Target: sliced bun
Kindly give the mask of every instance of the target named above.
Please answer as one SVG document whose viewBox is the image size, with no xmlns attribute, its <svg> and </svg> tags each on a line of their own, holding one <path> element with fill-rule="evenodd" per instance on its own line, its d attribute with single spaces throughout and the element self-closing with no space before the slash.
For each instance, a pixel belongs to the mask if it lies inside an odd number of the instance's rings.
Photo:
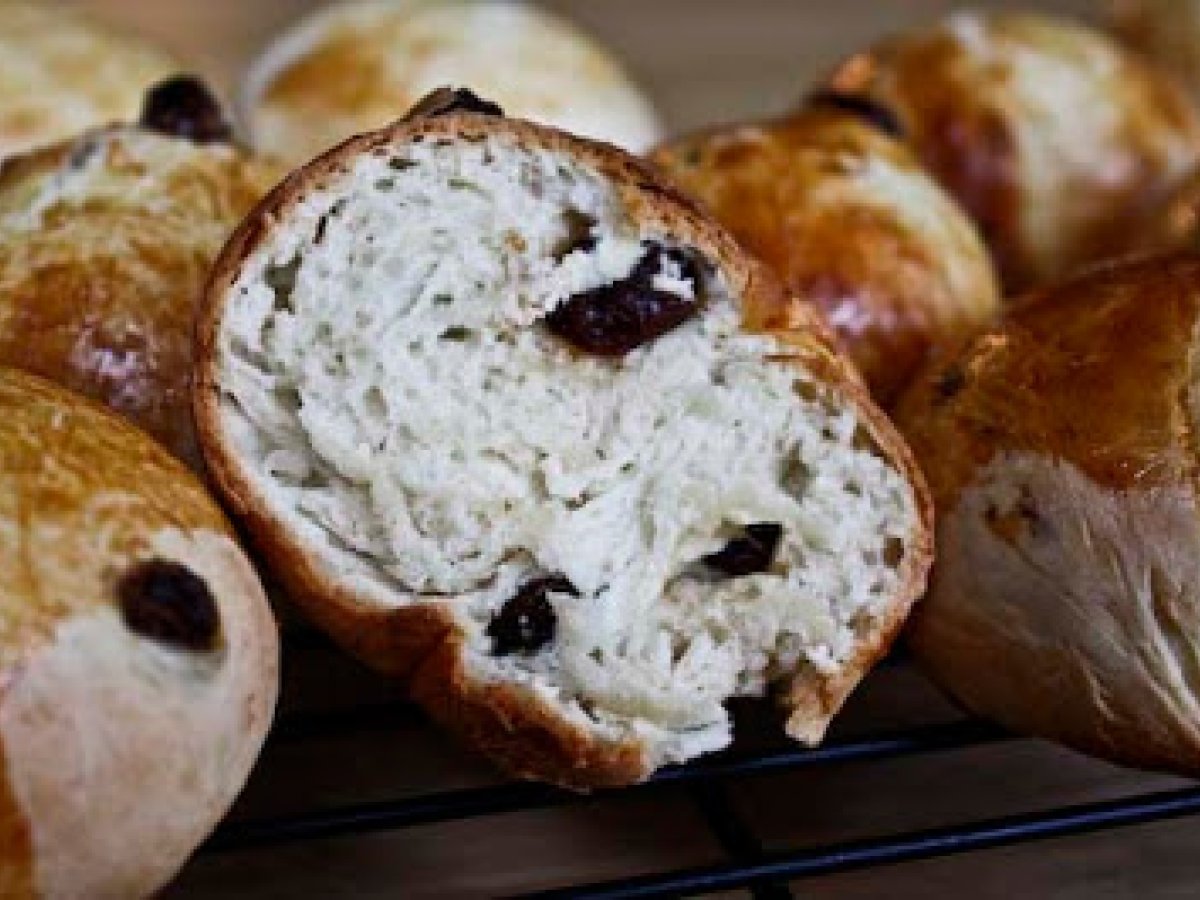
<svg viewBox="0 0 1200 900">
<path fill-rule="evenodd" d="M 515 774 L 580 787 L 627 783 L 730 742 L 726 699 L 778 685 L 792 736 L 816 742 L 849 691 L 888 645 L 923 586 L 929 559 L 929 505 L 908 453 L 804 308 L 788 303 L 775 281 L 717 228 L 637 161 L 612 148 L 522 122 L 468 112 L 453 95 L 424 107 L 433 114 L 352 140 L 287 179 L 242 226 L 216 267 L 198 333 L 196 410 L 202 445 L 216 482 L 298 601 L 344 644 L 375 667 L 407 678 L 416 699 Z"/>
<path fill-rule="evenodd" d="M 1066 20 L 1033 14 L 958 12 L 935 24 L 900 34 L 846 60 L 829 79 L 830 86 L 844 94 L 866 98 L 889 109 L 900 122 L 921 159 L 973 217 L 995 257 L 1007 290 L 1012 292 L 1068 274 L 1083 265 L 1123 251 L 1140 217 L 1200 158 L 1200 119 L 1183 90 L 1160 70 L 1095 29 Z"/>
<path fill-rule="evenodd" d="M 938 513 L 938 557 L 930 590 L 912 624 L 909 642 L 930 673 L 965 705 L 1016 730 L 1043 736 L 1114 761 L 1200 775 L 1200 508 L 1196 482 L 1200 403 L 1196 348 L 1200 311 L 1200 260 L 1153 259 L 1098 270 L 1020 303 L 997 331 L 980 339 L 961 359 L 928 379 L 903 405 L 899 419 L 930 480 Z"/>
<path fill-rule="evenodd" d="M 86 400 L 27 374 L 0 369 L 0 700 L 0 894 L 6 897 L 141 897 L 153 895 L 166 884 L 220 819 L 241 789 L 266 736 L 278 688 L 278 643 L 274 622 L 253 568 L 235 543 L 226 520 L 194 476 L 141 432 Z"/>
<path fill-rule="evenodd" d="M 723 127 L 674 140 L 656 150 L 650 158 L 681 187 L 701 201 L 743 246 L 771 266 L 794 295 L 820 309 L 844 350 L 863 373 L 876 399 L 886 405 L 895 399 L 932 353 L 950 353 L 992 322 L 999 309 L 999 291 L 991 260 L 971 222 L 888 130 L 889 122 L 872 120 L 870 109 L 828 94 L 790 120 Z"/>
<path fill-rule="evenodd" d="M 525 3 L 478 0 L 349 0 L 317 10 L 283 33 L 265 50 L 245 78 L 241 105 L 255 148 L 297 165 L 349 137 L 384 125 L 402 115 L 426 93 L 446 83 L 462 84 L 488 94 L 510 113 L 641 152 L 661 138 L 661 125 L 651 104 L 612 56 L 589 36 L 558 16 Z"/>
<path fill-rule="evenodd" d="M 238 223 L 283 174 L 275 165 L 257 161 L 239 149 L 220 142 L 199 143 L 136 126 L 115 126 L 9 161 L 0 172 L 0 340 L 0 363 L 33 372 L 101 401 L 146 429 L 186 462 L 200 464 L 191 421 L 189 386 L 194 308 L 212 262 Z M 183 121 L 161 100 L 146 105 L 156 128 L 169 124 L 196 137 L 219 133 L 219 115 L 200 114 L 193 96 L 178 97 L 193 115 Z M 167 101 L 185 91 L 176 80 L 165 87 Z"/>
<path fill-rule="evenodd" d="M 108 27 L 78 9 L 64 3 L 29 0 L 0 0 L 0 159 L 65 140 L 85 130 L 116 121 L 128 121 L 137 115 L 145 88 L 178 70 L 178 64 L 165 52 L 136 37 Z"/>
</svg>

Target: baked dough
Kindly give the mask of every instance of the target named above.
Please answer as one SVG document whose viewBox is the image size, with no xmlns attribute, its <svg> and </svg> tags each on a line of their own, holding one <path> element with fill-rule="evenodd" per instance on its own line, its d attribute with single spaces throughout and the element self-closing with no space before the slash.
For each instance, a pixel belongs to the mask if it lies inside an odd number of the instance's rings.
<svg viewBox="0 0 1200 900">
<path fill-rule="evenodd" d="M 0 171 L 0 363 L 34 372 L 108 404 L 140 425 L 189 463 L 199 464 L 191 420 L 188 388 L 193 309 L 213 260 L 236 225 L 282 174 L 275 165 L 253 159 L 243 151 L 222 143 L 199 144 L 134 126 L 116 126 L 87 133 L 80 138 L 9 161 Z"/>
<path fill-rule="evenodd" d="M 318 10 L 279 36 L 262 54 L 245 79 L 242 104 L 254 147 L 297 165 L 346 138 L 385 125 L 399 117 L 429 91 L 448 83 L 485 92 L 513 115 L 536 120 L 637 151 L 646 149 L 662 136 L 657 113 L 616 61 L 588 36 L 558 16 L 523 3 L 480 0 L 350 0 Z"/>
<path fill-rule="evenodd" d="M 1167 76 L 1099 31 L 1065 20 L 1030 14 L 959 12 L 937 24 L 898 35 L 844 61 L 828 81 L 839 92 L 868 97 L 896 114 L 922 161 L 972 215 L 994 256 L 1009 293 L 1055 278 L 1124 249 L 1136 224 L 1196 161 L 1200 152 L 1200 122 L 1184 91 Z"/>
<path fill-rule="evenodd" d="M 252 566 L 234 542 L 228 523 L 194 476 L 142 433 L 96 405 L 33 376 L 0 368 L 0 895 L 9 898 L 149 897 L 165 885 L 227 810 L 247 778 L 268 729 L 279 685 L 276 625 Z"/>
<path fill-rule="evenodd" d="M 828 95 L 789 120 L 727 126 L 673 140 L 655 151 L 650 159 L 681 187 L 704 204 L 741 244 L 773 268 L 794 295 L 820 309 L 842 346 L 864 375 L 875 399 L 886 405 L 893 401 L 932 353 L 950 353 L 991 322 L 999 308 L 999 291 L 992 263 L 971 222 L 888 130 L 889 122 L 873 120 L 870 110 Z"/>
<path fill-rule="evenodd" d="M 933 676 L 968 708 L 1018 731 L 1050 738 L 1116 762 L 1200 775 L 1200 509 L 1196 478 L 1200 414 L 1196 346 L 1200 312 L 1200 261 L 1179 256 L 1105 267 L 1024 300 L 1009 312 L 1002 327 L 983 337 L 959 360 L 927 378 L 901 408 L 899 420 L 930 481 L 938 514 L 937 557 L 932 583 L 909 632 L 913 651 Z"/>
<path fill-rule="evenodd" d="M 114 121 L 127 121 L 137 114 L 146 87 L 178 70 L 178 64 L 165 52 L 136 37 L 108 27 L 66 3 L 29 0 L 0 0 L 0 159 L 70 138 L 82 131 Z"/>
<path fill-rule="evenodd" d="M 346 646 L 377 668 L 405 678 L 416 700 L 514 774 L 581 788 L 633 782 L 657 769 L 728 745 L 731 725 L 724 701 L 776 688 L 795 738 L 816 743 L 848 693 L 887 647 L 923 586 L 929 559 L 929 508 L 905 447 L 827 340 L 811 310 L 788 301 L 777 282 L 689 203 L 634 159 L 610 147 L 497 115 L 477 99 L 448 93 L 412 121 L 353 140 L 290 177 L 245 223 L 217 263 L 198 331 L 196 414 L 203 448 L 215 481 L 296 601 Z"/>
</svg>

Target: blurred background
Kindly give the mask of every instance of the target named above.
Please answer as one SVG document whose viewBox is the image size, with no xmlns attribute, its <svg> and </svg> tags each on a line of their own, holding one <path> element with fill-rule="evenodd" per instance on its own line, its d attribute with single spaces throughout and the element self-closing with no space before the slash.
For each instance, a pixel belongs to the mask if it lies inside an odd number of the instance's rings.
<svg viewBox="0 0 1200 900">
<path fill-rule="evenodd" d="M 847 53 L 885 32 L 936 17 L 956 8 L 1032 8 L 1097 18 L 1106 0 L 977 0 L 971 4 L 946 0 L 600 0 L 545 0 L 540 5 L 559 11 L 591 31 L 622 58 L 662 111 L 671 127 L 679 129 L 785 109 L 804 93 L 812 79 Z M 158 39 L 220 85 L 232 84 L 243 66 L 283 24 L 321 3 L 309 0 L 75 0 L 79 5 L 91 8 Z"/>
</svg>

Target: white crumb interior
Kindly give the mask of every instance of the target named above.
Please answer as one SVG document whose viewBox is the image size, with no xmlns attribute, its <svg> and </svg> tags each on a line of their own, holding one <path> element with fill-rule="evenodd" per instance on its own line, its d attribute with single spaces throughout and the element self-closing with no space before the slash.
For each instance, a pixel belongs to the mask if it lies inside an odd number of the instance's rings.
<svg viewBox="0 0 1200 900">
<path fill-rule="evenodd" d="M 383 604 L 451 602 L 469 638 L 471 671 L 482 678 L 517 682 L 604 735 L 636 734 L 651 741 L 660 762 L 681 760 L 729 742 L 728 697 L 762 693 L 772 681 L 810 666 L 832 673 L 851 656 L 857 626 L 879 612 L 897 587 L 898 549 L 909 539 L 916 514 L 907 482 L 864 441 L 853 410 L 793 363 L 763 361 L 781 348 L 770 338 L 739 333 L 739 312 L 722 275 L 710 266 L 697 291 L 673 263 L 655 285 L 702 304 L 702 314 L 616 361 L 581 354 L 547 331 L 539 320 L 571 294 L 625 278 L 651 241 L 675 247 L 670 236 L 640 231 L 609 182 L 565 153 L 522 148 L 499 135 L 482 141 L 428 141 L 356 160 L 350 171 L 310 195 L 282 229 L 246 262 L 232 292 L 218 341 L 224 424 L 272 510 L 321 549 L 328 566 Z M 555 638 L 534 655 L 496 655 L 486 629 L 494 614 L 529 580 L 548 575 L 565 576 L 580 595 L 550 594 L 558 620 Z M 769 572 L 723 578 L 698 562 L 751 523 L 779 523 L 784 533 Z M 596 244 L 562 255 L 569 209 L 587 214 Z"/>
</svg>

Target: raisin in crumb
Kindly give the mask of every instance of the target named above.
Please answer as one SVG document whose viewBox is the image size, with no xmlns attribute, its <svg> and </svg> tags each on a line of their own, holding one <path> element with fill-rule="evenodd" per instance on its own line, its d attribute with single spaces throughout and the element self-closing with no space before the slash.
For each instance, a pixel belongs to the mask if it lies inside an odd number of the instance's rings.
<svg viewBox="0 0 1200 900">
<path fill-rule="evenodd" d="M 773 561 L 782 533 L 782 526 L 772 523 L 760 523 L 744 526 L 744 536 L 730 540 L 722 550 L 702 557 L 702 563 L 730 577 L 739 577 L 767 570 Z"/>
<path fill-rule="evenodd" d="M 231 142 L 233 137 L 231 128 L 224 116 L 221 106 L 202 81 L 188 75 L 180 75 L 161 82 L 149 89 L 145 97 L 139 121 L 144 128 L 171 136 L 186 139 L 201 144 Z"/>
<path fill-rule="evenodd" d="M 187 567 L 179 563 L 160 559 L 154 559 L 139 563 L 125 573 L 117 584 L 116 592 L 124 622 L 133 632 L 160 642 L 192 651 L 207 651 L 215 648 L 219 632 L 219 614 L 216 603 L 205 581 Z"/>
<path fill-rule="evenodd" d="M 672 330 L 699 312 L 699 301 L 656 289 L 653 280 L 662 272 L 666 259 L 675 262 L 684 280 L 691 281 L 697 294 L 699 287 L 699 266 L 694 259 L 683 251 L 653 244 L 625 279 L 572 295 L 542 319 L 549 330 L 582 351 L 604 357 L 622 356 Z"/>
<path fill-rule="evenodd" d="M 898 139 L 903 139 L 905 135 L 904 129 L 898 116 L 892 109 L 869 97 L 845 93 L 835 90 L 823 90 L 811 96 L 808 102 L 811 107 L 833 109 L 853 115 L 886 135 Z"/>
<path fill-rule="evenodd" d="M 940 374 L 934 382 L 934 400 L 937 404 L 948 402 L 961 392 L 966 385 L 966 375 L 960 367 L 952 366 Z"/>
<path fill-rule="evenodd" d="M 555 612 L 547 597 L 549 592 L 578 596 L 578 591 L 568 580 L 560 576 L 552 576 L 528 582 L 493 616 L 485 632 L 493 641 L 493 655 L 503 656 L 519 653 L 526 655 L 534 654 L 554 638 L 556 627 Z"/>
<path fill-rule="evenodd" d="M 428 118 L 455 113 L 472 113 L 486 116 L 503 117 L 504 113 L 501 107 L 496 103 L 483 99 L 467 88 L 459 88 L 441 87 L 427 94 L 410 109 L 405 118 L 409 120 L 421 118 Z"/>
</svg>

